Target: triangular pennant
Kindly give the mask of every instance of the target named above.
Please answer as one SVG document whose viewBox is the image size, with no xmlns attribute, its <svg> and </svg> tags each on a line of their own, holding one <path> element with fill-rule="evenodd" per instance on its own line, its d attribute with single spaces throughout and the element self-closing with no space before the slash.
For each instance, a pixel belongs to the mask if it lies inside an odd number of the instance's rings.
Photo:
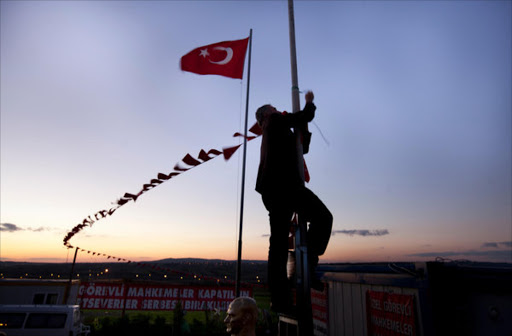
<svg viewBox="0 0 512 336">
<path fill-rule="evenodd" d="M 196 166 L 202 163 L 201 162 L 192 157 L 190 154 L 188 154 L 181 160 L 188 165 L 195 166 Z"/>
<path fill-rule="evenodd" d="M 241 145 L 240 143 L 239 145 L 232 147 L 225 148 L 223 149 L 223 153 L 225 160 L 229 160 L 231 157 L 238 149 Z"/>
</svg>

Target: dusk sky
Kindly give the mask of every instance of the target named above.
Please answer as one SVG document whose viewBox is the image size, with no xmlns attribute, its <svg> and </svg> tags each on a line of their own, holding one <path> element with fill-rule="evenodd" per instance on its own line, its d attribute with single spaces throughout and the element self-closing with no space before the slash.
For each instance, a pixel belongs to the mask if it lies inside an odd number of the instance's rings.
<svg viewBox="0 0 512 336">
<path fill-rule="evenodd" d="M 426 261 L 437 259 L 512 262 L 512 1 L 295 1 L 295 17 L 299 84 L 301 91 L 314 90 L 317 109 L 310 151 L 305 158 L 312 178 L 308 186 L 323 200 L 334 216 L 333 236 L 321 262 Z M 113 206 L 125 193 L 136 193 L 159 173 L 170 173 L 188 152 L 196 158 L 200 150 L 220 149 L 240 143 L 232 134 L 243 131 L 247 81 L 247 60 L 242 80 L 212 75 L 203 76 L 179 70 L 179 59 L 191 50 L 211 43 L 246 38 L 253 28 L 249 105 L 249 126 L 255 122 L 254 113 L 259 106 L 270 103 L 280 110 L 291 111 L 291 84 L 287 1 L 4 1 L 0 1 L 1 134 L 0 261 L 69 261 L 73 253 L 62 244 L 66 234 L 86 217 Z M 156 187 L 75 235 L 69 243 L 80 248 L 138 261 L 188 257 L 236 260 L 239 221 L 242 150 L 226 162 L 221 155 Z M 254 190 L 261 140 L 248 142 L 243 238 L 243 259 L 266 260 L 268 251 L 269 219 L 259 194 Z M 103 262 L 102 258 L 80 253 L 78 262 Z"/>
</svg>

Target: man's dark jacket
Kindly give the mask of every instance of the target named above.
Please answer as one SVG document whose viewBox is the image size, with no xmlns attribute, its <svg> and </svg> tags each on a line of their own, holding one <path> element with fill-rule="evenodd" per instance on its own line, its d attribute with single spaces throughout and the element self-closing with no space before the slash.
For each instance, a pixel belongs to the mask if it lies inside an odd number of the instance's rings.
<svg viewBox="0 0 512 336">
<path fill-rule="evenodd" d="M 256 191 L 262 194 L 269 192 L 282 191 L 292 191 L 304 185 L 298 169 L 298 163 L 295 133 L 290 128 L 299 128 L 309 135 L 307 131 L 307 123 L 311 121 L 314 117 L 316 106 L 312 103 L 306 103 L 304 110 L 294 113 L 275 113 L 270 115 L 267 120 L 263 120 L 262 126 L 263 132 L 261 148 L 261 154 L 256 185 Z"/>
</svg>

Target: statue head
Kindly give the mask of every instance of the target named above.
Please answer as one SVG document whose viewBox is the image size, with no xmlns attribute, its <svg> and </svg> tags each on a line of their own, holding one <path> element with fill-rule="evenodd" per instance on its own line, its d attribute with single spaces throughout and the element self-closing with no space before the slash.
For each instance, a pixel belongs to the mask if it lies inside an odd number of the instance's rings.
<svg viewBox="0 0 512 336">
<path fill-rule="evenodd" d="M 256 324 L 258 317 L 258 309 L 255 299 L 248 297 L 240 297 L 233 300 L 228 307 L 227 315 L 224 321 L 226 325 L 226 331 L 231 335 L 244 336 L 255 335 Z"/>
</svg>

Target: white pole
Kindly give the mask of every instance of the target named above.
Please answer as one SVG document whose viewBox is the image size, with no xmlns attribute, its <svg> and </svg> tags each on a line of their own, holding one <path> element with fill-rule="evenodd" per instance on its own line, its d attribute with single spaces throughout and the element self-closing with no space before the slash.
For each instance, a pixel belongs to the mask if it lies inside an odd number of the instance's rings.
<svg viewBox="0 0 512 336">
<path fill-rule="evenodd" d="M 236 298 L 240 296 L 241 269 L 242 251 L 242 239 L 243 221 L 244 199 L 245 180 L 246 162 L 248 123 L 249 90 L 250 84 L 251 53 L 252 45 L 252 29 L 250 29 L 249 44 L 248 72 L 247 77 L 246 109 L 245 116 L 244 142 L 243 147 L 243 157 L 241 189 L 241 200 L 240 221 L 239 228 L 238 251 L 237 263 L 236 284 L 235 290 L 236 294 Z"/>
<path fill-rule="evenodd" d="M 310 283 L 308 259 L 307 242 L 306 234 L 307 230 L 307 222 L 299 215 L 295 239 L 296 278 L 297 298 L 297 315 L 299 336 L 306 336 L 313 335 L 313 326 L 311 304 Z M 297 61 L 295 39 L 294 15 L 293 0 L 288 0 L 289 20 L 290 44 L 291 73 L 292 81 L 292 107 L 294 113 L 300 111 L 299 92 L 297 70 Z M 302 183 L 304 183 L 304 167 L 303 150 L 300 131 L 299 128 L 295 128 L 296 140 L 297 161 L 299 173 L 302 179 Z"/>
<path fill-rule="evenodd" d="M 292 89 L 291 93 L 292 95 L 292 112 L 296 112 L 300 111 L 300 104 L 299 91 L 297 69 L 297 62 L 296 49 L 295 36 L 294 13 L 293 0 L 288 0 L 289 22 L 290 56 L 291 69 Z M 296 144 L 297 148 L 298 164 L 299 173 L 303 182 L 304 180 L 303 151 L 300 133 L 299 129 L 294 129 L 297 136 Z"/>
</svg>

